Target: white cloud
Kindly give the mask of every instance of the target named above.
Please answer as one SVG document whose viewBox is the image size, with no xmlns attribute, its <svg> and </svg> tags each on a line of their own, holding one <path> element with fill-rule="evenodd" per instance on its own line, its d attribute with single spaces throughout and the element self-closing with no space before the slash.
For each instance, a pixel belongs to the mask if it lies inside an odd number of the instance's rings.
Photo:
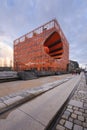
<svg viewBox="0 0 87 130">
<path fill-rule="evenodd" d="M 10 66 L 10 63 L 13 59 L 13 50 L 10 46 L 5 43 L 0 42 L 0 65 L 2 66 L 7 65 L 5 66 Z"/>
</svg>

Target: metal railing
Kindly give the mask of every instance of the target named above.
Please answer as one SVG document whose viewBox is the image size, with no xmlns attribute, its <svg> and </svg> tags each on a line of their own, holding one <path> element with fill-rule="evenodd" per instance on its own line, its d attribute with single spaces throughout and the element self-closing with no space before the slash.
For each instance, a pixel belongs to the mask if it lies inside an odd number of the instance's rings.
<svg viewBox="0 0 87 130">
<path fill-rule="evenodd" d="M 55 27 L 58 29 L 59 29 L 59 25 L 56 20 L 57 19 L 54 19 L 49 22 L 41 26 L 26 34 L 19 38 L 14 41 L 14 45 L 16 45 L 20 42 L 26 41 L 25 40 L 25 38 L 29 38 L 28 39 L 33 37 L 34 36 L 35 36 L 42 33 L 46 30 L 48 30 Z"/>
</svg>

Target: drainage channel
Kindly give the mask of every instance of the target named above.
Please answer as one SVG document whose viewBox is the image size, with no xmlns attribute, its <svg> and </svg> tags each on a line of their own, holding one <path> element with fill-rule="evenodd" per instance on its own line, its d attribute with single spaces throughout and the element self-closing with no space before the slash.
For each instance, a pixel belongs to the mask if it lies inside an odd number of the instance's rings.
<svg viewBox="0 0 87 130">
<path fill-rule="evenodd" d="M 74 88 L 72 92 L 70 94 L 68 98 L 62 106 L 58 111 L 56 114 L 55 116 L 54 114 L 54 116 L 51 121 L 50 121 L 48 125 L 45 129 L 46 130 L 55 130 L 56 128 L 56 126 L 60 119 L 62 115 L 65 110 L 68 103 L 74 94 L 76 90 L 77 89 L 79 84 L 81 83 L 79 81 L 78 83 Z M 81 81 L 81 80 L 80 79 L 80 81 Z"/>
</svg>

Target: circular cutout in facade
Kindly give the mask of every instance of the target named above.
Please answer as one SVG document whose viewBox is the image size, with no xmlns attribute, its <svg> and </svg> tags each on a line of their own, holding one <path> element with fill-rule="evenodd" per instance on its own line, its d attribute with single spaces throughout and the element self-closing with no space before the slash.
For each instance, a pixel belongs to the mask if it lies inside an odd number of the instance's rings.
<svg viewBox="0 0 87 130">
<path fill-rule="evenodd" d="M 55 59 L 61 59 L 63 54 L 63 45 L 60 35 L 59 36 L 58 32 L 53 32 L 46 40 L 44 43 L 44 51 L 48 54 Z"/>
</svg>

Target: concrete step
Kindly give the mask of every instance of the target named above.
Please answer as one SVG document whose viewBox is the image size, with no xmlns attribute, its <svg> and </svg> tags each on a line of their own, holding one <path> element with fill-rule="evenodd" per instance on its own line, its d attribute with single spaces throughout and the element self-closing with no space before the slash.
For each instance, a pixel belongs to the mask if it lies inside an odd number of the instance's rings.
<svg viewBox="0 0 87 130">
<path fill-rule="evenodd" d="M 18 77 L 17 72 L 13 71 L 3 71 L 1 72 L 0 73 L 0 83 L 5 82 L 13 81 L 18 80 Z"/>
</svg>

